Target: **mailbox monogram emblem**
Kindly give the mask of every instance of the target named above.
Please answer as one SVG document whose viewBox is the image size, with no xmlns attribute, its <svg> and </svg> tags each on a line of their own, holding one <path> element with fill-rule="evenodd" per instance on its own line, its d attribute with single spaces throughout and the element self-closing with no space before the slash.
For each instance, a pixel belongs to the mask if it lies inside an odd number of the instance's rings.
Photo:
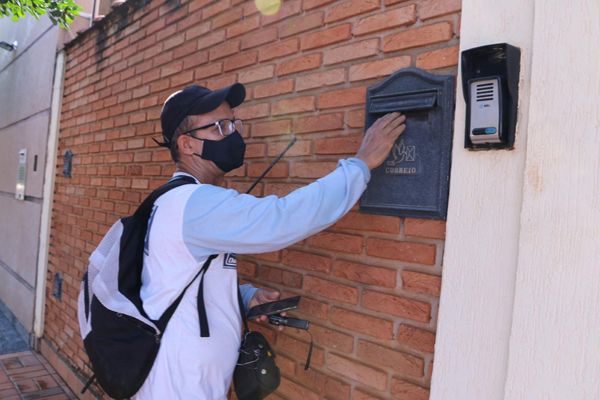
<svg viewBox="0 0 600 400">
<path fill-rule="evenodd" d="M 398 175 L 407 174 L 411 175 L 417 173 L 417 166 L 414 164 L 416 160 L 416 146 L 409 146 L 405 145 L 404 140 L 397 142 L 392 149 L 391 154 L 392 159 L 386 162 L 385 174 L 400 174 Z M 401 166 L 402 163 L 409 163 L 411 165 Z"/>
</svg>

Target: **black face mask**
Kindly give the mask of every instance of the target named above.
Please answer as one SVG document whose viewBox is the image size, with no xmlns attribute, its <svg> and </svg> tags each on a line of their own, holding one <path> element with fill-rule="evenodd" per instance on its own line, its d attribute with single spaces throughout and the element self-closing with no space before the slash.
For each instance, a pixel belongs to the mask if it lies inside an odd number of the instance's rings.
<svg viewBox="0 0 600 400">
<path fill-rule="evenodd" d="M 217 166 L 220 169 L 226 173 L 241 166 L 244 161 L 245 148 L 246 146 L 242 137 L 237 131 L 235 131 L 223 139 L 218 141 L 202 139 L 204 141 L 202 154 L 194 153 L 194 155 L 206 160 L 213 161 Z"/>
</svg>

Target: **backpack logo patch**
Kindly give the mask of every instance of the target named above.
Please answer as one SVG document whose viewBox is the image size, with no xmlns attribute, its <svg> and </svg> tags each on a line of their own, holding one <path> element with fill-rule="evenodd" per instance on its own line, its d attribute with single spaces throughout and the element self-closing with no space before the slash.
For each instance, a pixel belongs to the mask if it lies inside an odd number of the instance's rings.
<svg viewBox="0 0 600 400">
<path fill-rule="evenodd" d="M 237 267 L 237 261 L 236 254 L 234 253 L 228 253 L 224 255 L 223 262 L 223 268 L 228 269 L 236 269 Z"/>
</svg>

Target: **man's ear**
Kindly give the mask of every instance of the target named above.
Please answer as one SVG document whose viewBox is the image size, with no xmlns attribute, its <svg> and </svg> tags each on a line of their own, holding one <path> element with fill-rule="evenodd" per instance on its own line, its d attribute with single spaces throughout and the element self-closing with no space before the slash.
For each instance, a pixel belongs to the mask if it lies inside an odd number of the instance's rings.
<svg viewBox="0 0 600 400">
<path fill-rule="evenodd" d="M 185 134 L 183 135 L 178 136 L 177 140 L 177 144 L 178 148 L 180 154 L 185 155 L 191 155 L 195 152 L 193 144 L 194 139 Z M 197 151 L 197 147 L 196 145 L 196 149 Z"/>
</svg>

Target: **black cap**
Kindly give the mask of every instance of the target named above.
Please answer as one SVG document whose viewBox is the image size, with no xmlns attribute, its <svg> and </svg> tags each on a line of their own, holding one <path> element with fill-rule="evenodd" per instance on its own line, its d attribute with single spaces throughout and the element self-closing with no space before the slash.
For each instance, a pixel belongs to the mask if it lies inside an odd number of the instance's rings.
<svg viewBox="0 0 600 400">
<path fill-rule="evenodd" d="M 170 95 L 164 103 L 161 113 L 161 124 L 163 133 L 164 143 L 158 143 L 162 146 L 169 147 L 171 139 L 175 131 L 182 121 L 189 115 L 198 115 L 210 112 L 217 108 L 226 100 L 232 109 L 244 101 L 246 92 L 244 85 L 237 83 L 230 86 L 213 91 L 205 87 L 197 85 L 192 85 L 185 88 Z"/>
</svg>

